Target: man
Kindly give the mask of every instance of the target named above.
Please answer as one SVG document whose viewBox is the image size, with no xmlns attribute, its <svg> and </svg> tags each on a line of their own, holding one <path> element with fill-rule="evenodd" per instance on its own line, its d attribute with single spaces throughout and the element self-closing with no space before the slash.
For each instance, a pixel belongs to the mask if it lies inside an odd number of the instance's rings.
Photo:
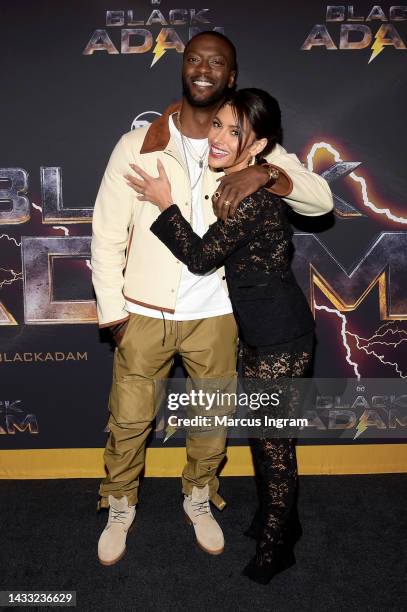
<svg viewBox="0 0 407 612">
<path fill-rule="evenodd" d="M 332 209 L 332 197 L 326 181 L 304 169 L 295 156 L 288 155 L 281 146 L 267 159 L 272 163 L 263 167 L 254 166 L 217 181 L 206 167 L 208 145 L 206 137 L 213 117 L 229 89 L 235 86 L 237 68 L 235 48 L 227 38 L 214 31 L 197 35 L 185 46 L 182 70 L 183 98 L 181 103 L 172 106 L 148 128 L 141 128 L 124 135 L 115 147 L 104 176 L 95 205 L 93 221 L 92 259 L 93 281 L 97 297 L 99 326 L 111 328 L 116 345 L 112 386 L 109 401 L 109 436 L 104 456 L 108 474 L 100 485 L 101 507 L 110 506 L 108 523 L 99 540 L 98 551 L 100 563 L 108 565 L 116 563 L 124 554 L 127 532 L 135 516 L 139 475 L 144 465 L 146 439 L 151 430 L 156 411 L 156 383 L 168 377 L 175 355 L 181 355 L 190 380 L 222 381 L 224 389 L 235 381 L 237 330 L 221 270 L 205 276 L 196 276 L 172 256 L 149 230 L 159 211 L 151 204 L 137 201 L 135 193 L 123 177 L 129 173 L 129 164 L 136 164 L 149 173 L 156 171 L 158 158 L 162 161 L 173 187 L 173 197 L 200 236 L 215 219 L 210 198 L 217 191 L 217 203 L 224 209 L 232 208 L 245 197 L 264 185 L 285 199 L 297 212 L 308 215 L 321 215 Z M 198 544 L 209 554 L 221 554 L 224 546 L 223 532 L 211 513 L 209 499 L 219 506 L 217 470 L 225 454 L 226 431 L 221 427 L 204 435 L 188 431 L 186 442 L 187 462 L 182 475 L 185 514 L 194 527 Z M 138 179 L 128 176 L 128 183 Z"/>
</svg>

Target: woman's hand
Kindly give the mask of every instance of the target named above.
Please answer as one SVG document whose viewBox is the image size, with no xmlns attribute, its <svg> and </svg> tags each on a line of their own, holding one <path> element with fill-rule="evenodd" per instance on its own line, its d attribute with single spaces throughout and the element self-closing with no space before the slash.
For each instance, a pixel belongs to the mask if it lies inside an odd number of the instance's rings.
<svg viewBox="0 0 407 612">
<path fill-rule="evenodd" d="M 134 163 L 129 165 L 141 178 L 136 177 L 133 175 L 125 175 L 128 185 L 134 189 L 140 195 L 136 198 L 141 201 L 147 201 L 158 206 L 161 212 L 167 208 L 173 203 L 171 193 L 171 186 L 161 160 L 157 160 L 158 177 L 154 178 L 147 173 Z"/>
<path fill-rule="evenodd" d="M 229 173 L 218 179 L 219 185 L 212 199 L 213 209 L 215 215 L 224 221 L 229 217 L 233 218 L 237 208 L 242 200 L 256 191 L 263 186 L 270 180 L 268 171 L 265 167 L 256 164 L 239 171 Z"/>
</svg>

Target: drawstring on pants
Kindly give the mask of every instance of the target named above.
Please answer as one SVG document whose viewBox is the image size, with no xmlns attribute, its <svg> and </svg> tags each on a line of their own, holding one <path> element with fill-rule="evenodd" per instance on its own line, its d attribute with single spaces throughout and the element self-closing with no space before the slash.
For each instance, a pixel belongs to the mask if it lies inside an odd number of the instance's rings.
<svg viewBox="0 0 407 612">
<path fill-rule="evenodd" d="M 175 343 L 176 345 L 178 341 L 179 327 L 179 322 L 177 321 L 174 322 L 173 319 L 169 319 L 170 325 L 170 335 L 174 334 L 173 333 L 173 322 L 175 325 Z M 163 321 L 163 333 L 162 346 L 164 346 L 166 339 L 167 332 L 166 325 L 166 320 L 164 314 L 164 313 L 161 309 L 161 313 Z"/>
</svg>

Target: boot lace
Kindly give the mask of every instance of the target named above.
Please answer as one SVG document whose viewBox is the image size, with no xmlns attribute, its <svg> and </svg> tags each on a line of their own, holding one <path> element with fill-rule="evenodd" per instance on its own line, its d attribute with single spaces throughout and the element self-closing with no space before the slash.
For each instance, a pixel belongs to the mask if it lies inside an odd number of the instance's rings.
<svg viewBox="0 0 407 612">
<path fill-rule="evenodd" d="M 207 500 L 202 500 L 204 501 L 194 502 L 192 500 L 191 504 L 194 514 L 196 517 L 202 515 L 211 513 L 210 512 L 209 501 Z"/>
<path fill-rule="evenodd" d="M 128 513 L 128 510 L 119 510 L 112 507 L 111 508 L 111 523 L 120 523 L 124 524 Z"/>
</svg>

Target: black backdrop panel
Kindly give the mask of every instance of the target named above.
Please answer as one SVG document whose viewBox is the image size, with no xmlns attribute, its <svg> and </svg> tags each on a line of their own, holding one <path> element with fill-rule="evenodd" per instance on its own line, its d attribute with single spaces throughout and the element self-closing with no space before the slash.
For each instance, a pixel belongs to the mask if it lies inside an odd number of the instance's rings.
<svg viewBox="0 0 407 612">
<path fill-rule="evenodd" d="M 325 173 L 335 194 L 336 214 L 333 220 L 292 218 L 296 231 L 295 272 L 315 309 L 318 341 L 314 374 L 320 377 L 406 377 L 407 300 L 406 291 L 407 225 L 405 160 L 406 124 L 405 120 L 407 11 L 385 2 L 372 11 L 373 4 L 363 2 L 327 11 L 327 5 L 318 1 L 258 2 L 212 2 L 178 9 L 167 2 L 99 2 L 2 0 L 0 11 L 1 105 L 0 152 L 0 448 L 103 447 L 112 359 L 110 343 L 97 330 L 89 264 L 90 220 L 96 193 L 112 148 L 121 134 L 161 113 L 166 106 L 180 97 L 181 46 L 196 29 L 221 29 L 237 44 L 239 61 L 239 85 L 265 88 L 278 98 L 282 107 L 286 148 L 318 173 Z"/>
</svg>

